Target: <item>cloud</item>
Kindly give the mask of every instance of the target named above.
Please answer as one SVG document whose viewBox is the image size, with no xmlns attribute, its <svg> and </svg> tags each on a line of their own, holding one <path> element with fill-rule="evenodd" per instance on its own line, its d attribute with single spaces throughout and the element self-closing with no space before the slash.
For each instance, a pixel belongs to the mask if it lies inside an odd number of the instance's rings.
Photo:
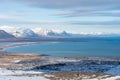
<svg viewBox="0 0 120 80">
<path fill-rule="evenodd" d="M 120 9 L 120 4 L 119 6 L 120 0 L 0 0 L 0 2 L 17 2 L 17 3 L 32 7 L 43 8 L 52 9 L 56 9 L 61 11 L 57 13 L 56 12 L 55 16 L 70 17 L 75 17 L 84 16 L 88 15 L 87 16 L 91 15 L 90 16 L 92 15 L 97 16 L 115 16 L 115 17 L 119 16 L 119 13 L 117 12 L 113 14 L 114 13 L 110 13 L 104 12 L 103 14 L 103 11 L 118 10 Z"/>
<path fill-rule="evenodd" d="M 44 26 L 42 25 L 51 26 L 64 25 L 69 25 L 69 22 L 67 22 L 67 23 L 63 21 L 62 23 L 62 21 L 56 22 L 58 21 L 53 21 L 47 20 L 49 21 L 45 20 L 1 20 L 1 23 L 7 22 L 5 23 L 10 24 L 18 24 L 22 25 L 20 24 L 25 25 L 35 25 L 33 26 L 37 25 Z"/>
<path fill-rule="evenodd" d="M 0 14 L 0 19 L 19 19 L 20 17 L 19 16 L 15 16 L 7 15 Z"/>
<path fill-rule="evenodd" d="M 73 25 L 120 25 L 120 21 L 112 20 L 114 21 L 71 21 L 70 23 Z"/>
<path fill-rule="evenodd" d="M 26 6 L 31 8 L 32 6 L 32 9 L 37 8 L 37 9 L 42 8 L 49 9 L 49 10 L 53 9 L 57 11 L 55 12 L 51 15 L 46 16 L 45 14 L 45 17 L 51 16 L 53 17 L 49 17 L 54 21 L 43 21 L 27 20 L 30 18 L 31 14 L 32 16 L 34 15 L 36 15 L 31 13 L 26 10 L 27 14 L 30 14 L 29 18 L 25 20 L 10 21 L 8 21 L 12 23 L 23 24 L 40 24 L 45 25 L 43 24 L 50 25 L 50 24 L 53 25 L 66 24 L 71 25 L 69 24 L 76 25 L 120 25 L 119 21 L 120 21 L 120 20 L 116 20 L 114 19 L 118 19 L 114 17 L 120 17 L 120 4 L 119 6 L 120 0 L 0 0 L 0 2 L 13 2 L 18 4 L 22 4 L 21 6 L 25 5 Z M 101 20 L 92 21 L 89 19 L 88 21 L 74 21 L 75 18 L 73 19 L 72 17 L 77 17 L 77 20 L 78 20 L 82 19 L 80 18 L 81 16 L 84 17 L 89 17 L 93 18 L 97 16 L 98 17 L 102 17 L 106 16 L 108 21 Z M 61 19 L 63 18 L 64 20 L 64 22 L 61 21 L 63 20 L 58 20 L 61 18 L 57 18 L 58 22 L 54 20 L 53 16 L 62 17 Z M 23 18 L 24 18 L 29 15 L 24 16 L 26 15 L 24 14 L 20 13 L 18 14 L 23 16 Z M 0 16 L 0 18 L 13 18 L 11 17 L 10 17 Z M 108 19 L 109 19 L 108 17 L 112 17 L 111 20 L 113 21 L 110 21 Z M 38 15 L 38 17 L 44 16 L 42 15 Z M 66 19 L 66 17 L 71 19 L 67 20 L 69 19 Z M 73 21 L 69 21 L 69 20 L 73 20 Z M 39 11 L 38 13 L 40 13 Z M 48 12 L 47 14 L 49 14 Z"/>
<path fill-rule="evenodd" d="M 120 0 L 14 0 L 12 1 L 17 1 L 15 2 L 21 3 L 28 6 L 33 7 L 41 8 L 54 9 L 60 10 L 61 12 L 55 14 L 55 16 L 70 17 L 75 17 L 84 16 L 88 15 L 87 16 L 91 15 L 98 16 L 119 16 L 119 12 L 118 14 L 117 12 L 113 14 L 114 13 L 106 13 L 108 12 L 103 13 L 102 11 L 118 10 L 120 9 L 120 4 L 119 6 Z"/>
<path fill-rule="evenodd" d="M 55 9 L 58 8 L 56 9 L 70 8 L 77 8 L 90 7 L 92 8 L 95 7 L 93 8 L 97 7 L 101 7 L 102 9 L 102 7 L 106 8 L 104 7 L 109 8 L 116 8 L 120 7 L 119 2 L 120 4 L 120 0 L 19 0 L 21 2 L 22 2 L 30 6 L 41 7 L 47 8 L 51 8 Z M 17 0 L 15 0 L 13 1 L 19 1 Z"/>
<path fill-rule="evenodd" d="M 83 16 L 81 17 L 86 16 L 84 17 L 89 16 L 96 16 L 103 17 L 101 16 L 105 17 L 103 16 L 110 17 L 120 17 L 120 11 L 114 11 L 116 10 L 110 11 L 109 10 L 107 11 L 108 10 L 104 11 L 99 10 L 101 11 L 95 10 L 97 11 L 91 10 L 66 10 L 68 11 L 64 10 L 66 11 L 60 11 L 53 15 L 56 15 L 54 16 L 68 17 L 68 18 L 71 17 L 79 17 Z"/>
<path fill-rule="evenodd" d="M 117 10 L 120 8 L 119 2 L 120 4 L 120 0 L 0 0 L 0 2 L 9 2 L 7 1 L 12 2 L 17 2 L 21 4 L 27 5 L 33 7 L 44 8 L 59 9 L 75 9 L 86 10 L 90 9 L 97 10 L 109 10 L 107 9 L 111 10 L 115 9 L 114 10 L 118 9 Z"/>
</svg>

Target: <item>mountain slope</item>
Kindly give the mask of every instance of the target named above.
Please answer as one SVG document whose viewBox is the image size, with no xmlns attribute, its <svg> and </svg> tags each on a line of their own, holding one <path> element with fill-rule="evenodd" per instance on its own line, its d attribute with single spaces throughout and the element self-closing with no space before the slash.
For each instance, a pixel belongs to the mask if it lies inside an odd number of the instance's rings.
<svg viewBox="0 0 120 80">
<path fill-rule="evenodd" d="M 12 38 L 16 38 L 14 36 L 8 33 L 3 30 L 0 30 L 0 39 Z"/>
<path fill-rule="evenodd" d="M 19 28 L 21 27 L 14 28 L 16 27 L 2 26 L 4 27 L 0 27 L 0 29 L 5 31 L 12 35 L 13 35 L 17 38 L 59 38 L 64 37 L 62 38 L 70 36 L 70 34 L 65 31 L 58 32 L 56 31 L 46 29 L 36 28 L 31 29 L 29 28 Z"/>
<path fill-rule="evenodd" d="M 120 37 L 120 34 L 112 33 L 97 32 L 93 32 L 89 33 L 80 32 L 79 34 L 69 33 L 65 31 L 53 30 L 38 28 L 31 28 L 33 29 L 29 28 L 25 28 L 15 27 L 6 26 L 2 26 L 1 28 L 0 26 L 1 33 L 0 34 L 1 38 L 4 37 L 8 38 L 11 37 L 15 36 L 17 38 L 31 38 L 29 39 L 34 38 L 46 38 L 44 39 L 53 38 L 75 38 L 90 37 Z M 6 32 L 6 34 L 9 34 L 5 36 L 5 34 L 3 35 L 3 31 L 5 33 Z"/>
<path fill-rule="evenodd" d="M 12 34 L 16 37 L 19 38 L 36 38 L 40 37 L 31 30 L 29 29 L 23 29 L 21 30 L 17 30 L 11 33 Z"/>
</svg>

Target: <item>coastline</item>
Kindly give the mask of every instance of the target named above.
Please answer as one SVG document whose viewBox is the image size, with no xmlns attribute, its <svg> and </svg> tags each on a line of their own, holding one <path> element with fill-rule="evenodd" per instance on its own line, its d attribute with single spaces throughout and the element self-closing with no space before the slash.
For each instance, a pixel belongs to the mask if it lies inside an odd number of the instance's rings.
<svg viewBox="0 0 120 80">
<path fill-rule="evenodd" d="M 47 41 L 43 42 L 16 42 L 8 45 L 0 46 L 0 51 L 4 51 L 4 49 L 9 48 L 16 47 L 29 45 L 36 44 L 49 43 L 56 43 L 56 41 L 53 42 L 49 41 L 45 42 Z"/>
<path fill-rule="evenodd" d="M 2 47 L 0 53 L 1 54 L 3 53 L 5 55 L 1 55 L 0 61 L 0 66 L 1 72 L 0 77 L 2 73 L 3 75 L 2 70 L 5 73 L 9 71 L 11 73 L 5 75 L 16 76 L 21 76 L 28 77 L 30 76 L 35 77 L 42 77 L 42 79 L 41 80 L 52 80 L 56 80 L 56 77 L 62 78 L 60 77 L 69 78 L 67 79 L 72 78 L 71 79 L 76 76 L 73 76 L 76 75 L 80 78 L 82 78 L 83 77 L 79 75 L 81 74 L 89 78 L 92 78 L 89 76 L 95 75 L 97 76 L 92 79 L 96 78 L 95 79 L 97 80 L 98 77 L 101 77 L 101 80 L 106 76 L 107 76 L 106 78 L 112 78 L 118 77 L 115 79 L 120 79 L 119 74 L 120 76 L 120 72 L 117 72 L 116 74 L 115 70 L 118 71 L 119 71 L 120 67 L 120 58 L 115 58 L 97 57 L 70 57 L 72 58 L 64 57 L 52 57 L 36 54 L 31 54 L 17 53 L 19 54 L 14 53 L 4 52 L 3 49 L 6 48 L 18 46 L 26 45 L 28 44 L 16 44 L 9 46 L 11 45 L 4 47 L 6 46 L 0 46 Z M 105 73 L 102 71 L 109 69 L 111 70 L 105 72 Z M 33 80 L 39 80 L 41 79 L 40 78 L 38 79 L 33 78 Z M 72 77 L 68 76 L 72 74 L 74 74 L 75 75 L 71 76 Z M 20 70 L 21 74 L 14 74 L 17 73 L 19 73 Z M 12 71 L 15 72 L 16 73 L 13 73 L 12 72 Z M 91 71 L 89 70 L 90 68 L 91 70 Z M 60 79 L 63 80 L 65 79 Z M 27 74 L 26 72 L 27 70 Z M 53 76 L 54 74 L 54 78 Z M 13 80 L 12 78 L 11 80 Z M 30 80 L 29 78 L 28 80 Z M 58 80 L 60 80 L 59 78 Z M 88 78 L 87 80 L 89 80 Z M 103 80 L 105 80 L 104 78 Z M 97 70 L 94 70 L 95 69 Z M 112 72 L 113 71 L 115 72 Z"/>
<path fill-rule="evenodd" d="M 8 48 L 20 46 L 26 45 L 35 44 L 39 42 L 19 42 L 21 43 L 17 42 L 16 43 L 8 44 L 10 45 L 0 46 L 0 50 L 2 50 L 2 51 L 6 48 Z"/>
</svg>

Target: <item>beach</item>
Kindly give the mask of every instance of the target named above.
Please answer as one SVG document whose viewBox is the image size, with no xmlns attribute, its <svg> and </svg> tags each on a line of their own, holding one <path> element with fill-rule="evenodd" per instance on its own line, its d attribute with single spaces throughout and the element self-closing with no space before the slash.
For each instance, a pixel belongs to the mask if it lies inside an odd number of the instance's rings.
<svg viewBox="0 0 120 80">
<path fill-rule="evenodd" d="M 113 57 L 53 57 L 42 55 L 36 53 L 36 54 L 15 53 L 6 52 L 1 49 L 3 49 L 9 47 L 25 45 L 26 44 L 12 44 L 14 45 L 6 46 L 1 46 L 0 57 L 0 80 L 20 80 L 24 79 L 31 80 L 119 80 L 120 78 L 120 59 L 118 56 L 117 58 Z"/>
</svg>

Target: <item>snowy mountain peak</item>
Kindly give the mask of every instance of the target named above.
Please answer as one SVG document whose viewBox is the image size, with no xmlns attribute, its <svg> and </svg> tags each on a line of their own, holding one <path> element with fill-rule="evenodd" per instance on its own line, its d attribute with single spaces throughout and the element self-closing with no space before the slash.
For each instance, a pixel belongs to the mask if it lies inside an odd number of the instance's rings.
<svg viewBox="0 0 120 80">
<path fill-rule="evenodd" d="M 13 36 L 14 35 L 17 37 L 27 38 L 31 38 L 40 37 L 31 30 L 29 29 L 24 29 L 14 32 Z"/>
<path fill-rule="evenodd" d="M 3 36 L 2 34 L 6 34 L 7 35 L 5 37 L 9 36 L 8 37 L 12 36 L 11 37 L 15 36 L 17 38 L 66 38 L 71 37 L 69 38 L 78 37 L 97 37 L 112 36 L 118 36 L 118 34 L 114 34 L 101 32 L 88 32 L 90 33 L 81 32 L 78 34 L 69 33 L 65 31 L 53 30 L 45 29 L 39 28 L 41 27 L 37 28 L 25 28 L 15 27 L 5 26 L 1 26 L 0 29 L 0 35 Z"/>
<path fill-rule="evenodd" d="M 55 38 L 62 37 L 67 37 L 69 34 L 65 31 L 60 32 L 62 33 L 58 32 L 52 30 L 39 28 L 27 29 L 29 28 L 22 28 L 16 27 L 18 28 L 13 27 L 3 26 L 1 27 L 0 28 L 0 29 L 5 31 L 12 35 L 13 35 L 18 38 L 34 38 L 47 37 L 55 37 L 53 38 L 57 37 Z"/>
<path fill-rule="evenodd" d="M 3 30 L 0 30 L 0 39 L 12 38 L 16 38 L 14 36 L 8 33 Z"/>
</svg>

